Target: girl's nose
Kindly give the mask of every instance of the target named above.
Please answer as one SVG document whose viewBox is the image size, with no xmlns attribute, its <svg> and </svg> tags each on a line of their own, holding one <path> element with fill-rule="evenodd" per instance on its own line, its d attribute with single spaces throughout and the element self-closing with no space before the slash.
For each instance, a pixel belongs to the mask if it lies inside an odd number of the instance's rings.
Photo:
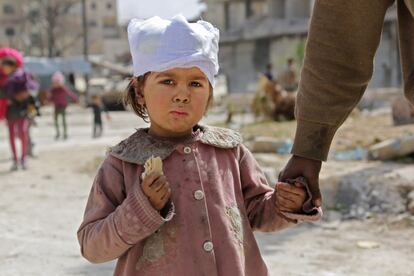
<svg viewBox="0 0 414 276">
<path fill-rule="evenodd" d="M 179 87 L 177 88 L 177 92 L 174 96 L 173 99 L 172 99 L 174 103 L 189 103 L 190 101 L 190 94 L 188 90 L 188 88 Z"/>
</svg>

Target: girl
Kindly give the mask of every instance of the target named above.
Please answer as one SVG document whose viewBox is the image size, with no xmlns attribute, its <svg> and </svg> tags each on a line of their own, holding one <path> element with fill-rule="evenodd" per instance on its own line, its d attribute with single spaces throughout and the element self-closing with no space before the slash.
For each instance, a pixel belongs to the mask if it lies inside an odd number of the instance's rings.
<svg viewBox="0 0 414 276">
<path fill-rule="evenodd" d="M 29 109 L 33 100 L 29 92 L 38 88 L 38 84 L 33 78 L 31 74 L 24 71 L 19 65 L 18 59 L 8 56 L 3 58 L 1 63 L 3 72 L 8 76 L 4 89 L 4 94 L 8 101 L 8 104 L 6 114 L 9 130 L 9 136 L 13 157 L 13 163 L 11 170 L 13 171 L 18 169 L 18 160 L 15 142 L 15 134 L 17 133 L 21 141 L 22 149 L 20 163 L 23 170 L 27 169 L 26 159 L 28 147 L 29 135 L 28 137 L 29 125 Z"/>
<path fill-rule="evenodd" d="M 52 79 L 52 88 L 50 91 L 50 99 L 54 105 L 54 119 L 56 134 L 55 139 L 60 139 L 60 132 L 58 120 L 60 115 L 62 119 L 63 129 L 63 138 L 67 140 L 66 110 L 68 103 L 67 97 L 70 97 L 76 103 L 78 99 L 77 96 L 64 85 L 64 80 L 65 82 L 64 75 L 58 71 L 53 74 Z"/>
<path fill-rule="evenodd" d="M 3 72 L 3 71 L 0 65 L 0 121 L 6 118 L 6 115 L 8 102 L 6 98 L 5 94 L 3 90 L 4 85 L 7 83 L 7 74 Z M 2 59 L 8 57 L 13 57 L 16 61 L 16 66 L 19 68 L 23 66 L 23 58 L 21 54 L 15 49 L 11 48 L 0 48 L 0 64 L 2 60 Z"/>
<path fill-rule="evenodd" d="M 83 256 L 93 263 L 104 262 L 119 258 L 114 275 L 268 275 L 267 269 L 262 259 L 252 230 L 272 231 L 288 227 L 293 221 L 304 218 L 302 209 L 306 196 L 305 189 L 299 184 L 278 183 L 275 190 L 268 186 L 265 178 L 253 156 L 241 142 L 241 136 L 232 130 L 198 125 L 212 99 L 214 76 L 218 71 L 218 30 L 207 22 L 188 23 L 183 16 L 175 16 L 171 21 L 155 17 L 142 21 L 132 20 L 127 28 L 135 76 L 129 85 L 127 100 L 137 115 L 151 123 L 149 129 L 139 129 L 134 134 L 111 149 L 107 158 L 101 166 L 95 179 L 86 208 L 84 219 L 77 233 Z M 146 170 L 152 166 L 144 163 L 153 156 L 162 158 L 163 169 L 151 174 Z"/>
</svg>

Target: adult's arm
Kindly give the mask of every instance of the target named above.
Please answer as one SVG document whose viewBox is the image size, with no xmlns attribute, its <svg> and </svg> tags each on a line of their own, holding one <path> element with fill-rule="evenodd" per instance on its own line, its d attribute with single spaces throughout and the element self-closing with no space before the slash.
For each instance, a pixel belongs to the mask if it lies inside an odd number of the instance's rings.
<svg viewBox="0 0 414 276">
<path fill-rule="evenodd" d="M 348 116 L 361 98 L 372 75 L 374 56 L 379 44 L 386 10 L 394 1 L 390 0 L 362 1 L 358 0 L 316 0 L 314 8 L 306 48 L 304 64 L 302 71 L 296 105 L 297 128 L 292 153 L 298 156 L 316 160 L 326 160 L 333 137 L 336 131 Z"/>
</svg>

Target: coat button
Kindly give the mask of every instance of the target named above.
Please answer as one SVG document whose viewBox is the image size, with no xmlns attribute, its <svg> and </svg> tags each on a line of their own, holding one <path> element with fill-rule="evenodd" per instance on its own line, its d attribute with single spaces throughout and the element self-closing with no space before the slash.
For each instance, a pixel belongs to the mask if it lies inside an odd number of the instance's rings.
<svg viewBox="0 0 414 276">
<path fill-rule="evenodd" d="M 194 192 L 194 198 L 197 200 L 202 200 L 204 197 L 204 192 L 200 190 L 198 190 Z"/>
<path fill-rule="evenodd" d="M 206 252 L 209 252 L 213 250 L 213 243 L 210 241 L 206 241 L 205 243 L 204 241 L 203 248 Z"/>
<path fill-rule="evenodd" d="M 186 154 L 190 154 L 192 151 L 191 147 L 186 146 L 185 148 L 184 146 L 184 153 Z"/>
</svg>

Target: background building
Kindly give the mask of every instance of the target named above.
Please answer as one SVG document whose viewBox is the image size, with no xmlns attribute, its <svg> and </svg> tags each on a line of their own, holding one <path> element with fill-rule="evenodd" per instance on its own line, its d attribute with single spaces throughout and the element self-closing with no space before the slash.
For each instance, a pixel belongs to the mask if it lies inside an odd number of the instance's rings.
<svg viewBox="0 0 414 276">
<path fill-rule="evenodd" d="M 77 0 L 0 0 L 0 46 L 7 46 L 17 48 L 26 55 L 35 56 L 71 56 L 83 54 L 82 2 Z M 117 0 L 86 0 L 86 4 L 88 39 L 88 50 L 90 55 L 101 55 L 110 60 L 114 60 L 117 56 L 125 53 L 128 49 L 125 30 L 118 25 Z"/>
</svg>

